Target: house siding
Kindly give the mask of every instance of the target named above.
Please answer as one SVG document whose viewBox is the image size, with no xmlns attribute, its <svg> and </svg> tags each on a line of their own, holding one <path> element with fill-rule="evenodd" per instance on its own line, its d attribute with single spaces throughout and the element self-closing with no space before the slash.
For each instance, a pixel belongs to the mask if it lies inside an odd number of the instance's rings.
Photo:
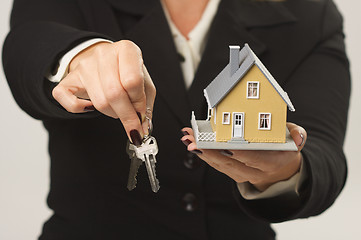
<svg viewBox="0 0 361 240">
<path fill-rule="evenodd" d="M 251 142 L 274 142 L 283 143 L 285 142 L 286 130 L 287 105 L 267 79 L 256 65 L 254 65 L 243 78 L 216 107 L 217 108 L 216 113 L 217 123 L 216 125 L 212 124 L 213 129 L 217 132 L 216 139 L 218 141 L 228 141 L 232 139 L 233 113 L 236 112 L 240 112 L 244 113 L 244 140 Z M 259 122 L 259 112 L 267 113 L 271 113 L 272 117 L 271 122 L 271 130 L 259 130 L 258 126 Z M 259 81 L 259 99 L 247 99 L 247 81 Z M 230 112 L 231 114 L 230 124 L 226 125 L 222 124 L 222 116 L 223 112 Z"/>
</svg>

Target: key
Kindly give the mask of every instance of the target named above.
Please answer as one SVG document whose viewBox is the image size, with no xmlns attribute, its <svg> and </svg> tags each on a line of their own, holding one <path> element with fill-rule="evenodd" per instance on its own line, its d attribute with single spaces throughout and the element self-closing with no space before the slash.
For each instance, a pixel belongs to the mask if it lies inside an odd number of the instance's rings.
<svg viewBox="0 0 361 240">
<path fill-rule="evenodd" d="M 136 147 L 133 143 L 128 142 L 127 151 L 128 154 L 131 159 L 131 163 L 129 175 L 128 180 L 128 189 L 131 190 L 135 188 L 137 182 L 136 178 L 138 170 L 143 161 L 145 163 L 149 179 L 151 186 L 153 192 L 158 192 L 159 188 L 160 188 L 158 179 L 156 177 L 155 165 L 156 163 L 156 157 L 155 157 L 158 152 L 158 147 L 155 138 L 151 136 L 147 136 L 143 141 L 142 146 Z"/>
<path fill-rule="evenodd" d="M 141 157 L 143 156 L 142 160 L 144 159 L 149 179 L 151 186 L 153 192 L 158 192 L 159 188 L 160 188 L 158 179 L 156 177 L 156 173 L 155 169 L 156 159 L 155 157 L 158 152 L 158 148 L 157 143 L 154 137 L 150 136 L 148 136 L 145 140 L 143 144 L 144 145 L 144 149 L 140 149 L 143 150 L 139 152 L 140 156 L 138 155 L 136 156 Z"/>
<path fill-rule="evenodd" d="M 136 156 L 134 148 L 136 147 L 128 141 L 126 150 L 131 160 L 130 169 L 128 178 L 128 182 L 127 187 L 129 191 L 133 190 L 136 186 L 137 182 L 137 173 L 140 166 L 142 165 L 143 161 Z M 130 146 L 131 145 L 133 146 Z"/>
</svg>

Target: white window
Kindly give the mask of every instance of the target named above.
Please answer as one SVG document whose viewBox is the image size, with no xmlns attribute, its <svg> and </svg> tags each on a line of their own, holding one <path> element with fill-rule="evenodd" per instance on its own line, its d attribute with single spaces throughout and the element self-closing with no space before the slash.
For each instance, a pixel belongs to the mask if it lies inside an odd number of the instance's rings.
<svg viewBox="0 0 361 240">
<path fill-rule="evenodd" d="M 257 81 L 248 81 L 247 84 L 247 98 L 256 99 L 260 98 L 259 97 L 259 82 Z"/>
<path fill-rule="evenodd" d="M 223 112 L 222 123 L 223 124 L 230 124 L 230 113 L 228 112 Z"/>
<path fill-rule="evenodd" d="M 213 111 L 212 107 L 211 109 L 210 107 L 208 110 L 208 116 L 207 121 L 209 121 L 212 115 Z"/>
<path fill-rule="evenodd" d="M 259 129 L 262 130 L 270 130 L 271 128 L 271 113 L 259 113 Z"/>
</svg>

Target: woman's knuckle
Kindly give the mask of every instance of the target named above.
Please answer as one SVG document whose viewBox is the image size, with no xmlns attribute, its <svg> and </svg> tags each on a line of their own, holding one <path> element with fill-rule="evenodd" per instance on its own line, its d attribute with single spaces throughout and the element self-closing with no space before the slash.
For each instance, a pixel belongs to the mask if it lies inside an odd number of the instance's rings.
<svg viewBox="0 0 361 240">
<path fill-rule="evenodd" d="M 143 77 L 141 73 L 130 73 L 123 77 L 122 82 L 123 85 L 125 89 L 130 90 L 136 89 L 144 86 L 144 75 Z"/>
<path fill-rule="evenodd" d="M 128 48 L 133 46 L 133 44 L 135 45 L 132 41 L 128 40 L 122 40 L 118 42 L 117 41 L 117 45 L 120 47 Z"/>
<path fill-rule="evenodd" d="M 105 95 L 106 99 L 110 102 L 115 102 L 119 100 L 122 96 L 122 92 L 123 92 L 121 88 L 116 86 L 111 86 L 110 88 L 109 86 L 105 92 Z"/>
<path fill-rule="evenodd" d="M 95 47 L 93 51 L 95 56 L 97 57 L 101 57 L 105 55 L 106 55 L 106 49 L 101 45 L 99 45 Z"/>
<path fill-rule="evenodd" d="M 79 105 L 75 99 L 72 99 L 69 104 L 68 107 L 67 111 L 68 110 L 70 112 L 75 113 L 79 111 Z"/>
<path fill-rule="evenodd" d="M 127 40 L 122 40 L 118 42 L 117 41 L 117 46 L 121 49 L 131 50 L 132 51 L 136 51 L 141 54 L 141 50 L 138 45 L 136 45 L 133 41 Z"/>
<path fill-rule="evenodd" d="M 107 100 L 104 98 L 99 98 L 101 99 L 96 99 L 98 100 L 94 102 L 94 105 L 98 111 L 99 110 L 101 112 L 102 112 L 109 108 L 109 104 Z"/>
<path fill-rule="evenodd" d="M 54 98 L 54 99 L 59 100 L 61 97 L 63 93 L 62 94 L 62 89 L 59 85 L 52 90 L 52 94 Z"/>
<path fill-rule="evenodd" d="M 77 66 L 77 69 L 80 70 L 76 72 L 77 74 L 81 73 L 79 71 L 84 71 L 88 68 L 86 67 L 90 64 L 87 63 L 88 61 L 84 59 L 83 59 L 80 61 L 79 62 Z"/>
<path fill-rule="evenodd" d="M 139 125 L 139 120 L 138 118 L 136 119 L 131 118 L 127 117 L 123 117 L 120 119 L 124 127 L 132 128 L 136 126 L 137 126 L 138 123 Z"/>
</svg>

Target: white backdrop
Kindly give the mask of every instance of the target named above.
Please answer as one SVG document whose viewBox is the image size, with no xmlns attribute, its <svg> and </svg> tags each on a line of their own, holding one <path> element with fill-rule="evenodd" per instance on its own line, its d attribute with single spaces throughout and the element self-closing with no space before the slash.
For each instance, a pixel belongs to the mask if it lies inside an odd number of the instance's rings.
<svg viewBox="0 0 361 240">
<path fill-rule="evenodd" d="M 47 136 L 40 121 L 32 119 L 19 109 L 12 97 L 1 67 L 0 74 L 0 240 L 28 240 L 37 238 L 41 230 L 42 223 L 51 213 L 45 203 L 49 185 L 49 163 L 47 151 Z M 334 240 L 344 239 L 351 240 L 361 239 L 360 217 L 361 213 L 361 147 L 359 147 L 359 137 L 361 133 L 361 80 L 361 25 L 361 1 L 353 0 L 335 0 L 344 16 L 345 20 L 345 28 L 348 53 L 351 61 L 351 69 L 353 80 L 353 87 L 348 129 L 345 146 L 349 167 L 349 177 L 344 190 L 333 206 L 320 216 L 273 225 L 280 240 L 302 240 L 306 239 L 315 240 L 323 239 Z M 11 4 L 11 0 L 1 0 L 0 5 L 0 40 L 4 39 L 7 33 Z"/>
</svg>

